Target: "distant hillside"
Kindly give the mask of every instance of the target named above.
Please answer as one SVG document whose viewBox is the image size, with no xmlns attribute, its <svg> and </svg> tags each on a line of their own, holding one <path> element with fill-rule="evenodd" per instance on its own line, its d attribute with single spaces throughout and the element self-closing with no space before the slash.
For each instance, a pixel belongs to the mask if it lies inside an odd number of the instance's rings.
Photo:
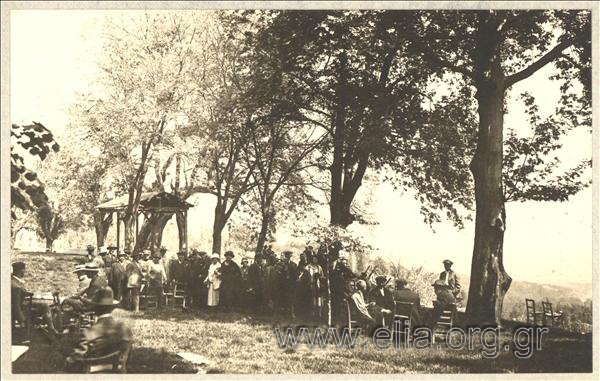
<svg viewBox="0 0 600 381">
<path fill-rule="evenodd" d="M 562 285 L 553 285 L 522 281 L 514 281 L 514 279 L 504 301 L 504 314 L 508 314 L 512 311 L 525 311 L 525 298 L 533 299 L 538 302 L 547 300 L 555 305 L 562 304 L 581 305 L 592 298 L 592 283 L 574 283 Z M 463 288 L 468 296 L 469 277 L 463 275 L 459 275 Z"/>
</svg>

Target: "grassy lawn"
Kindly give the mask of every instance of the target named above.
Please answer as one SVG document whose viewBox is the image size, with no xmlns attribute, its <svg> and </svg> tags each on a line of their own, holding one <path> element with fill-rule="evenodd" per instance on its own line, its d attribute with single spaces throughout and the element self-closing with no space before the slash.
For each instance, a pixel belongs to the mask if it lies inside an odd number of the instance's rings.
<svg viewBox="0 0 600 381">
<path fill-rule="evenodd" d="M 473 350 L 451 350 L 442 345 L 440 349 L 427 350 L 390 348 L 379 350 L 370 345 L 370 340 L 362 335 L 354 348 L 330 346 L 324 348 L 301 346 L 295 350 L 279 348 L 272 327 L 287 326 L 293 322 L 274 316 L 253 316 L 237 312 L 200 311 L 186 312 L 167 309 L 159 311 L 135 313 L 119 309 L 113 314 L 128 323 L 134 334 L 134 350 L 128 366 L 131 373 L 170 373 L 197 372 L 193 365 L 177 356 L 177 352 L 191 352 L 207 357 L 209 364 L 200 368 L 201 372 L 214 373 L 432 373 L 539 372 L 592 372 L 592 348 L 591 335 L 586 336 L 553 330 L 543 336 L 541 351 L 534 351 L 529 359 L 517 359 L 510 350 L 501 350 L 495 359 L 486 359 L 481 356 L 481 346 L 477 341 Z M 68 295 L 75 287 L 75 277 L 70 272 L 77 258 L 68 256 L 19 253 L 13 255 L 13 260 L 24 260 L 28 265 L 27 284 L 31 291 L 59 291 Z M 29 352 L 13 363 L 13 373 L 43 373 L 61 371 L 63 358 L 60 347 L 52 347 L 41 338 L 35 338 Z M 501 348 L 511 343 L 512 333 L 508 330 L 501 334 Z M 304 325 L 294 321 L 293 325 Z"/>
</svg>

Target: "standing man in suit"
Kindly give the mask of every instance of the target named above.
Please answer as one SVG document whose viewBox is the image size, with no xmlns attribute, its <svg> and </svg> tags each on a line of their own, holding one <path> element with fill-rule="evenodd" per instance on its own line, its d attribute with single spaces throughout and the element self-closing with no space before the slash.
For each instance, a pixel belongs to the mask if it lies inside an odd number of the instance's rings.
<svg viewBox="0 0 600 381">
<path fill-rule="evenodd" d="M 376 287 L 372 288 L 369 294 L 369 301 L 375 304 L 370 307 L 371 316 L 377 317 L 377 322 L 382 325 L 385 319 L 386 324 L 391 322 L 391 316 L 393 312 L 394 299 L 390 291 L 386 288 L 387 282 L 387 277 L 382 275 L 376 277 Z"/>
<path fill-rule="evenodd" d="M 439 280 L 441 280 L 449 287 L 450 291 L 455 298 L 460 294 L 461 288 L 458 278 L 453 270 L 451 270 L 453 263 L 451 260 L 445 259 L 443 263 L 445 270 L 440 275 Z"/>
</svg>

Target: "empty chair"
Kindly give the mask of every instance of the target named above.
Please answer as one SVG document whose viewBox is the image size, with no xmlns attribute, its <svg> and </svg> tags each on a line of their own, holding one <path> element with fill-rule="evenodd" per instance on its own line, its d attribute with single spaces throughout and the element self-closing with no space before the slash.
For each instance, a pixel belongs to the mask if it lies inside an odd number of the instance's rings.
<svg viewBox="0 0 600 381">
<path fill-rule="evenodd" d="M 180 307 L 185 308 L 186 306 L 186 294 L 183 285 L 179 284 L 175 284 L 173 291 L 173 306 L 176 307 Z"/>
<path fill-rule="evenodd" d="M 544 325 L 549 325 L 555 327 L 560 324 L 563 315 L 561 311 L 557 312 L 553 312 L 552 303 L 548 302 L 542 302 L 543 312 L 543 317 Z"/>
<path fill-rule="evenodd" d="M 536 311 L 535 305 L 535 301 L 531 299 L 525 299 L 526 303 L 527 320 L 527 324 L 536 326 L 539 325 L 545 325 L 544 317 L 544 313 Z"/>
</svg>

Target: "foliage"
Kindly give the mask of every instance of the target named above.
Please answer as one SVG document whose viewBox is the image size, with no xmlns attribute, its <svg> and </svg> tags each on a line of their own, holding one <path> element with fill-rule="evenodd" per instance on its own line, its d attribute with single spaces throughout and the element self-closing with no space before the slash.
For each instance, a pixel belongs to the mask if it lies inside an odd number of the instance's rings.
<svg viewBox="0 0 600 381">
<path fill-rule="evenodd" d="M 48 154 L 59 150 L 59 146 L 54 140 L 53 134 L 44 126 L 40 123 L 34 122 L 30 125 L 22 125 L 12 124 L 10 133 L 11 139 L 11 208 L 13 208 L 12 217 L 15 219 L 14 208 L 33 211 L 43 206 L 48 202 L 48 198 L 45 193 L 43 184 L 39 179 L 36 172 L 26 166 L 25 155 L 27 155 L 27 159 L 36 157 L 41 160 L 45 160 Z"/>
<path fill-rule="evenodd" d="M 37 214 L 36 218 L 37 222 L 37 227 L 36 232 L 40 238 L 45 239 L 47 244 L 47 251 L 51 251 L 53 242 L 62 234 L 66 232 L 66 225 L 60 210 L 55 209 L 49 205 L 45 205 L 37 210 Z"/>
</svg>

